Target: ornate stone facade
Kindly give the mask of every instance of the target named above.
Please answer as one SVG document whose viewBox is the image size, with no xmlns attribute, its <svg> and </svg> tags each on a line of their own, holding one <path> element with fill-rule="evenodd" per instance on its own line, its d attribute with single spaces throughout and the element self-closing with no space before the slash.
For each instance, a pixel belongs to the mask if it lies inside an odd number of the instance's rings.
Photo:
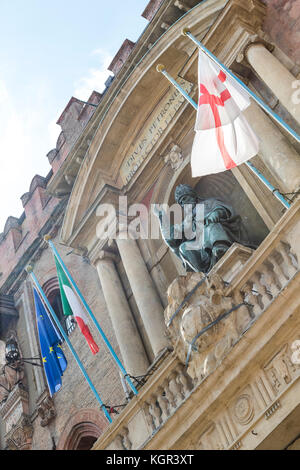
<svg viewBox="0 0 300 470">
<path fill-rule="evenodd" d="M 294 128 L 299 131 L 299 107 L 293 100 L 299 69 L 297 50 L 272 21 L 272 11 L 281 9 L 275 1 L 249 0 L 183 0 L 151 0 L 142 14 L 150 22 L 136 43 L 125 41 L 110 66 L 115 75 L 102 95 L 94 91 L 88 101 L 97 106 L 90 106 L 72 97 L 57 122 L 62 130 L 55 147 L 46 154 L 52 169 L 46 177 L 35 175 L 27 193 L 22 196 L 24 212 L 21 218 L 9 217 L 0 238 L 0 353 L 5 350 L 5 342 L 10 331 L 15 330 L 26 381 L 7 388 L 0 412 L 0 449 L 93 449 L 126 450 L 149 449 L 232 449 L 297 448 L 300 362 L 299 357 L 299 262 L 300 204 L 297 196 L 300 184 L 299 147 L 254 103 L 246 110 L 245 115 L 260 138 L 260 151 L 252 163 L 292 202 L 288 211 L 244 164 L 228 173 L 192 179 L 190 169 L 190 156 L 194 133 L 195 111 L 155 68 L 160 62 L 196 101 L 197 97 L 197 52 L 193 43 L 180 32 L 186 27 Z M 234 244 L 207 275 L 186 271 L 161 237 L 112 240 L 99 221 L 98 206 L 109 204 L 118 210 L 119 197 L 127 197 L 128 205 L 142 202 L 148 211 L 143 222 L 147 223 L 152 204 L 173 204 L 175 186 L 187 183 L 206 197 L 221 197 L 239 213 L 255 241 L 256 250 Z M 138 389 L 138 395 L 125 394 L 117 366 L 104 345 L 100 345 L 101 360 L 90 355 L 78 327 L 69 332 L 74 347 L 83 354 L 86 368 L 111 413 L 113 422 L 109 425 L 65 345 L 63 349 L 68 361 L 61 390 L 50 398 L 42 368 L 31 364 L 40 357 L 31 282 L 25 269 L 30 262 L 50 301 L 57 306 L 59 290 L 54 259 L 44 238 L 49 233 L 83 294 Z M 288 30 L 295 35 L 292 19 L 296 19 L 298 2 L 288 2 Z M 117 215 L 126 222 L 126 213 Z M 203 159 L 209 150 L 203 149 Z"/>
</svg>

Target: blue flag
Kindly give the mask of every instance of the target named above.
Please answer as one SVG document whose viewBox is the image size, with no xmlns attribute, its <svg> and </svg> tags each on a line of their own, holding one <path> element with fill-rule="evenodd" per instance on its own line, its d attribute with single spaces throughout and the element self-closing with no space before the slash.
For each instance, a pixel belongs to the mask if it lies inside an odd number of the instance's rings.
<svg viewBox="0 0 300 470">
<path fill-rule="evenodd" d="M 67 361 L 61 347 L 61 338 L 53 324 L 35 288 L 33 288 L 36 313 L 37 325 L 39 336 L 42 359 L 45 373 L 47 380 L 50 393 L 51 396 L 61 388 L 62 384 L 61 378 L 67 366 Z"/>
</svg>

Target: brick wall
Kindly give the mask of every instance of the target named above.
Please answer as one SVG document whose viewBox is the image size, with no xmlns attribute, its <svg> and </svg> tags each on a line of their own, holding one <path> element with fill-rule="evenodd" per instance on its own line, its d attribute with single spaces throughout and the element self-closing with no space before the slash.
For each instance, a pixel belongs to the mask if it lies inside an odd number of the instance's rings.
<svg viewBox="0 0 300 470">
<path fill-rule="evenodd" d="M 264 25 L 264 29 L 270 36 L 273 42 L 286 54 L 300 66 L 300 0 L 264 0 L 264 3 L 268 6 L 267 11 L 266 20 Z"/>
<path fill-rule="evenodd" d="M 57 415 L 49 427 L 43 428 L 40 424 L 40 417 L 36 416 L 33 422 L 34 429 L 33 450 L 51 449 L 52 445 L 51 435 L 57 444 L 71 417 L 77 415 L 80 410 L 95 410 L 95 416 L 103 414 L 98 403 L 70 351 L 67 345 L 63 342 L 63 349 L 68 362 L 68 366 L 62 378 L 63 385 L 60 391 L 53 396 Z M 85 339 L 77 326 L 71 333 L 69 338 L 73 346 L 83 363 L 91 379 L 104 403 L 110 405 L 118 405 L 126 402 L 119 375 L 119 370 L 91 320 L 90 328 L 94 338 L 98 345 L 100 350 L 96 356 L 92 355 Z M 69 254 L 70 249 L 59 244 L 58 238 L 54 242 L 88 303 L 120 359 L 122 359 L 104 299 L 100 283 L 96 269 L 77 255 Z M 36 263 L 34 269 L 41 285 L 56 275 L 56 270 L 52 253 L 49 248 L 44 250 L 40 258 Z M 29 313 L 21 308 L 19 312 L 20 316 L 17 327 L 17 333 L 22 353 L 26 358 L 31 356 L 24 318 L 25 314 L 30 315 L 32 329 L 35 329 L 35 313 L 33 307 Z M 25 369 L 29 386 L 30 404 L 30 414 L 34 416 L 35 405 L 38 398 L 31 365 L 26 365 Z M 106 417 L 103 421 L 106 426 Z M 92 419 L 92 423 L 97 422 Z"/>
</svg>

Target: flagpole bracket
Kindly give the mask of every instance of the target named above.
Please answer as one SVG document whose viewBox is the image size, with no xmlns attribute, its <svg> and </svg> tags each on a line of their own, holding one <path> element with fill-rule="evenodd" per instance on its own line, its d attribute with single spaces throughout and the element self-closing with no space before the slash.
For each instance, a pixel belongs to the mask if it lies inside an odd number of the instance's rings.
<svg viewBox="0 0 300 470">
<path fill-rule="evenodd" d="M 47 242 L 49 242 L 51 240 L 51 236 L 48 234 L 47 233 L 44 237 L 44 241 Z"/>
<path fill-rule="evenodd" d="M 157 72 L 162 73 L 164 70 L 165 72 L 165 66 L 162 64 L 158 64 L 156 67 Z"/>
<path fill-rule="evenodd" d="M 30 265 L 29 264 L 26 268 L 27 273 L 30 273 L 28 274 L 32 273 L 33 269 L 34 268 Z"/>
<path fill-rule="evenodd" d="M 188 33 L 190 33 L 190 29 L 188 27 L 184 27 L 181 31 L 181 33 L 183 36 L 187 36 Z"/>
</svg>

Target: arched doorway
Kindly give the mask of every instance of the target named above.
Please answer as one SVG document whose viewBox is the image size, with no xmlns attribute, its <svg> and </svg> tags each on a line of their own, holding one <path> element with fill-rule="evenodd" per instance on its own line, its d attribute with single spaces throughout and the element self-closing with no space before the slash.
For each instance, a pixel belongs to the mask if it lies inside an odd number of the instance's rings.
<svg viewBox="0 0 300 470">
<path fill-rule="evenodd" d="M 100 436 L 101 432 L 96 424 L 89 422 L 83 422 L 73 427 L 69 436 L 68 443 L 68 450 L 90 450 L 98 438 Z"/>
<path fill-rule="evenodd" d="M 64 315 L 59 286 L 59 282 L 57 277 L 53 277 L 46 281 L 42 287 L 45 294 L 56 314 L 66 334 L 69 335 L 73 331 L 76 326 L 76 322 L 73 315 L 67 316 Z"/>
<path fill-rule="evenodd" d="M 65 426 L 57 444 L 57 450 L 90 450 L 93 445 L 103 432 L 103 430 L 108 426 L 106 420 L 100 411 L 96 409 L 86 409 L 75 412 L 75 414 L 70 417 Z"/>
</svg>

